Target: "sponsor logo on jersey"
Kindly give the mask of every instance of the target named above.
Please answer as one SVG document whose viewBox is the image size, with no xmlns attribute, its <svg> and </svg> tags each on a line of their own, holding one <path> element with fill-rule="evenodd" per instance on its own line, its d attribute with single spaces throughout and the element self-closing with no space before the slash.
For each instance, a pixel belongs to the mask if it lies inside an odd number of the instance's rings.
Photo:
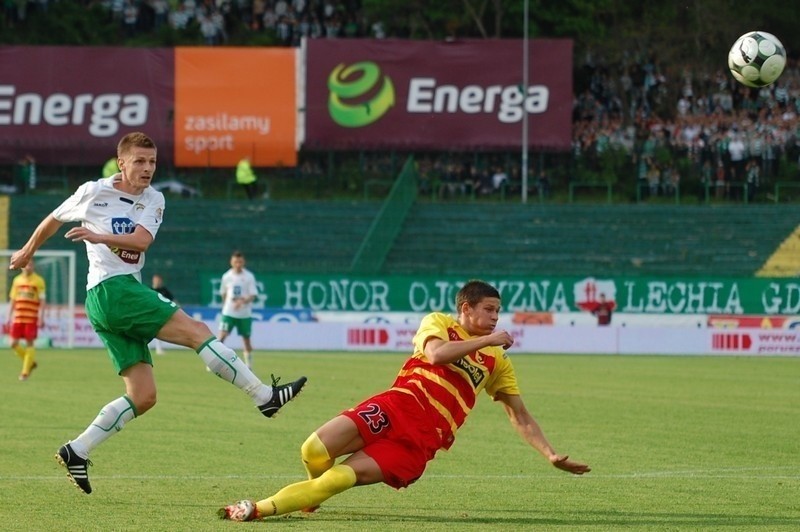
<svg viewBox="0 0 800 532">
<path fill-rule="evenodd" d="M 93 203 L 94 208 L 95 207 L 99 207 L 103 208 L 108 206 L 108 202 L 98 203 L 100 202 L 97 202 Z"/>
<path fill-rule="evenodd" d="M 112 218 L 111 225 L 113 234 L 118 235 L 132 234 L 136 225 L 133 221 L 126 217 L 122 218 Z M 110 250 L 124 262 L 128 264 L 138 264 L 141 256 L 141 252 L 122 249 L 115 247 L 110 247 Z"/>
<path fill-rule="evenodd" d="M 476 389 L 486 376 L 485 371 L 481 368 L 472 364 L 468 359 L 468 357 L 464 357 L 452 363 L 454 365 L 467 373 L 474 386 Z"/>
<path fill-rule="evenodd" d="M 121 248 L 111 247 L 110 250 L 116 255 L 124 262 L 128 264 L 138 264 L 141 256 L 141 252 L 122 249 Z"/>
</svg>

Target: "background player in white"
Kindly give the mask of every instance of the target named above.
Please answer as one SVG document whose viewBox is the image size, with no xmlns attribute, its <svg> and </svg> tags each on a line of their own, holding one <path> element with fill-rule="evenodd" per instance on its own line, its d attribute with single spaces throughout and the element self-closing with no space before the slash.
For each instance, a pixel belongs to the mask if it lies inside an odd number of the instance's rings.
<svg viewBox="0 0 800 532">
<path fill-rule="evenodd" d="M 84 432 L 58 449 L 56 459 L 65 467 L 72 482 L 85 493 L 92 493 L 87 470 L 89 452 L 122 429 L 124 424 L 152 408 L 156 402 L 156 388 L 148 343 L 155 338 L 194 349 L 214 373 L 247 393 L 265 416 L 270 417 L 303 388 L 305 377 L 281 386 L 263 384 L 231 350 L 218 341 L 206 325 L 191 318 L 174 303 L 141 283 L 141 270 L 145 262 L 144 254 L 152 243 L 162 222 L 165 204 L 164 196 L 150 186 L 156 167 L 156 145 L 147 135 L 138 132 L 126 135 L 117 144 L 117 159 L 120 172 L 110 177 L 85 183 L 40 223 L 24 246 L 12 255 L 9 267 L 14 270 L 24 267 L 43 243 L 53 236 L 65 222 L 81 222 L 80 226 L 68 229 L 64 238 L 85 243 L 89 262 L 87 281 L 86 312 L 94 329 L 105 344 L 112 363 L 125 383 L 125 394 L 106 404 Z"/>
<path fill-rule="evenodd" d="M 250 340 L 252 328 L 252 304 L 258 295 L 255 276 L 245 268 L 245 256 L 239 251 L 234 251 L 231 256 L 230 261 L 231 268 L 223 274 L 220 287 L 220 293 L 223 303 L 222 314 L 218 339 L 223 342 L 235 329 L 242 339 L 244 345 L 243 356 L 248 367 L 252 369 L 252 346 Z"/>
</svg>

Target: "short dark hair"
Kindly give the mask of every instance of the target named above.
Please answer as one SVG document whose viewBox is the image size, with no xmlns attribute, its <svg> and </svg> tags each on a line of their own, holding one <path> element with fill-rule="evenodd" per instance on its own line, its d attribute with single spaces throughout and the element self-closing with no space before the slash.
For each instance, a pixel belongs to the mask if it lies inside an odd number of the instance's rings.
<svg viewBox="0 0 800 532">
<path fill-rule="evenodd" d="M 141 132 L 132 132 L 121 138 L 117 146 L 117 153 L 118 157 L 121 157 L 129 152 L 132 148 L 136 147 L 152 149 L 156 149 L 156 146 L 153 140 L 145 134 Z"/>
<path fill-rule="evenodd" d="M 490 297 L 500 299 L 500 295 L 497 289 L 487 282 L 480 280 L 470 280 L 463 285 L 456 295 L 456 309 L 460 312 L 462 305 L 466 302 L 472 307 L 476 306 L 481 300 Z"/>
<path fill-rule="evenodd" d="M 237 250 L 236 250 L 232 252 L 231 257 L 232 258 L 240 258 L 244 259 L 245 258 L 243 253 L 241 251 Z"/>
</svg>

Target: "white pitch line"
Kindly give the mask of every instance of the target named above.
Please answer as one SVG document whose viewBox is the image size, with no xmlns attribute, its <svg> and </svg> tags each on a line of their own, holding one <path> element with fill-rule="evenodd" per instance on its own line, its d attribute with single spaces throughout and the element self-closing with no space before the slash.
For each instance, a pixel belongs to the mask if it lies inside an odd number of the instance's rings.
<svg viewBox="0 0 800 532">
<path fill-rule="evenodd" d="M 686 470 L 647 471 L 624 473 L 603 473 L 594 471 L 584 476 L 566 476 L 562 473 L 509 475 L 495 474 L 480 475 L 476 474 L 461 474 L 455 475 L 430 473 L 425 475 L 425 479 L 436 480 L 465 479 L 490 480 L 508 480 L 565 479 L 573 478 L 598 479 L 647 479 L 670 478 L 697 479 L 783 479 L 800 480 L 800 474 L 780 474 L 779 472 L 798 468 L 794 466 L 776 467 L 753 467 Z M 254 480 L 269 479 L 302 480 L 303 475 L 269 475 L 261 474 L 259 475 L 92 475 L 91 479 L 116 480 Z M 60 475 L 21 476 L 7 475 L 0 475 L 0 481 L 38 481 L 63 480 L 64 474 Z"/>
</svg>

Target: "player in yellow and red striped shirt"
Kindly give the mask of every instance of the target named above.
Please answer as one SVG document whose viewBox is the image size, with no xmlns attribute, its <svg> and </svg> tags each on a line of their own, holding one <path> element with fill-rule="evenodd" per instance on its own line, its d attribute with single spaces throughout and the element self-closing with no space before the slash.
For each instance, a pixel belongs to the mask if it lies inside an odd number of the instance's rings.
<svg viewBox="0 0 800 532">
<path fill-rule="evenodd" d="M 414 354 L 404 363 L 391 389 L 370 398 L 326 423 L 309 437 L 301 447 L 301 456 L 310 479 L 287 486 L 269 498 L 256 502 L 244 500 L 219 509 L 218 515 L 225 520 L 248 521 L 300 510 L 312 511 L 330 497 L 354 486 L 383 482 L 395 488 L 406 487 L 421 477 L 427 464 L 439 449 L 448 449 L 452 444 L 456 433 L 474 406 L 479 393 L 484 390 L 497 401 L 502 403 L 511 422 L 521 437 L 559 469 L 578 475 L 591 471 L 588 466 L 571 460 L 555 451 L 522 401 L 512 365 L 505 352 L 514 342 L 507 330 L 495 331 L 500 309 L 500 294 L 493 286 L 482 281 L 468 281 L 456 295 L 457 319 L 441 313 L 432 313 L 424 317 L 414 339 Z M 336 458 L 349 455 L 337 465 Z"/>
<path fill-rule="evenodd" d="M 43 278 L 35 272 L 32 259 L 13 280 L 9 295 L 10 302 L 8 320 L 9 335 L 11 340 L 11 347 L 23 362 L 22 372 L 19 377 L 20 380 L 27 380 L 32 370 L 38 366 L 35 360 L 35 341 L 38 336 L 38 330 L 44 326 L 44 315 L 46 284 Z M 26 349 L 19 344 L 23 338 L 26 342 Z"/>
</svg>

